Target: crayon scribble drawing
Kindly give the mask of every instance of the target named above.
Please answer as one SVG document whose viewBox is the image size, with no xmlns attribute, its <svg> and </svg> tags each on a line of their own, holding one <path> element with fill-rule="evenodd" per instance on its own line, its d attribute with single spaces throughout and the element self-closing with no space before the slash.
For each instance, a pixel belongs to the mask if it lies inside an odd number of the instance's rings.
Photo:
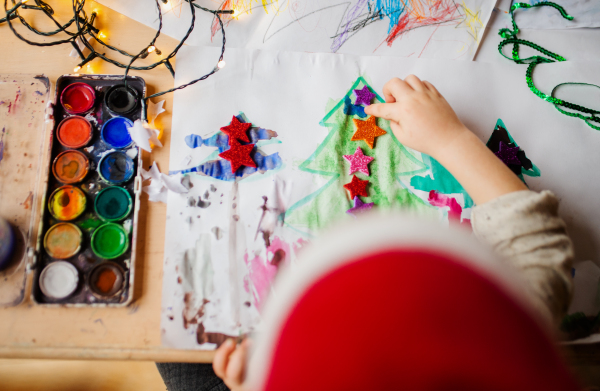
<svg viewBox="0 0 600 391">
<path fill-rule="evenodd" d="M 452 58 L 472 53 L 479 43 L 491 9 L 491 5 L 476 1 L 438 0 L 359 0 L 342 2 L 338 1 L 307 1 L 279 2 L 281 8 L 273 16 L 269 16 L 270 21 L 262 33 L 262 43 L 266 46 L 276 39 L 291 39 L 293 35 L 298 35 L 300 40 L 315 36 L 314 30 L 326 30 L 329 35 L 329 52 L 347 52 L 344 47 L 354 40 L 359 40 L 363 53 L 352 53 L 357 54 L 381 53 L 381 46 L 393 47 L 405 45 L 410 47 L 413 55 L 420 57 L 428 50 L 437 50 L 435 46 L 453 46 L 458 44 L 455 51 L 459 56 L 448 55 Z M 310 46 L 305 46 L 304 50 L 311 51 Z M 353 45 L 349 52 L 356 52 Z M 297 29 L 299 24 L 303 29 Z M 280 44 L 281 49 L 286 45 Z"/>
<path fill-rule="evenodd" d="M 221 20 L 225 28 L 228 47 L 311 52 L 327 52 L 360 55 L 397 55 L 409 57 L 433 57 L 472 60 L 495 3 L 491 0 L 197 0 L 196 4 L 210 9 L 233 10 L 233 14 L 221 14 Z M 187 22 L 191 20 L 190 4 L 183 0 L 168 0 L 160 6 L 163 11 L 163 33 L 180 40 L 187 34 Z M 154 28 L 158 27 L 158 15 L 154 0 L 120 1 L 116 0 L 98 0 L 103 4 Z M 221 45 L 220 21 L 213 15 L 197 10 L 195 27 L 185 44 L 195 45 Z"/>
</svg>

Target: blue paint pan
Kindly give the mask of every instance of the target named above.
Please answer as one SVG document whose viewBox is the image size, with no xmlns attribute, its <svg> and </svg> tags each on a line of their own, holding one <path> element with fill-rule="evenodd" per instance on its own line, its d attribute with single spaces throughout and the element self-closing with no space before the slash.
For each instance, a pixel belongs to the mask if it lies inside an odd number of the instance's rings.
<svg viewBox="0 0 600 391">
<path fill-rule="evenodd" d="M 133 160 L 124 152 L 116 151 L 106 155 L 99 161 L 98 168 L 98 172 L 101 178 L 106 182 L 110 184 L 121 184 L 127 182 L 132 178 L 135 169 Z"/>
<path fill-rule="evenodd" d="M 101 139 L 109 146 L 116 149 L 128 148 L 133 142 L 129 133 L 129 128 L 133 127 L 133 122 L 127 118 L 121 117 L 115 117 L 105 122 L 101 129 Z"/>
</svg>

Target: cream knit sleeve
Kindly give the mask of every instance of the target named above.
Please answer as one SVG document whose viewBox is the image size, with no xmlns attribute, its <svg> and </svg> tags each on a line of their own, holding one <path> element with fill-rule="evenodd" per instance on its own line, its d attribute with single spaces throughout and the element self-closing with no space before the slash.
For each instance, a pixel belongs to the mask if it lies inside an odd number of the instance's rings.
<svg viewBox="0 0 600 391">
<path fill-rule="evenodd" d="M 524 277 L 529 284 L 528 288 L 533 294 L 533 303 L 542 315 L 557 326 L 568 309 L 572 291 L 571 269 L 573 256 L 573 245 L 566 232 L 564 221 L 558 215 L 559 201 L 553 193 L 546 191 L 539 193 L 531 191 L 520 191 L 505 195 L 474 208 L 472 212 L 472 223 L 474 232 L 478 239 L 491 246 L 508 262 L 521 271 Z"/>
</svg>

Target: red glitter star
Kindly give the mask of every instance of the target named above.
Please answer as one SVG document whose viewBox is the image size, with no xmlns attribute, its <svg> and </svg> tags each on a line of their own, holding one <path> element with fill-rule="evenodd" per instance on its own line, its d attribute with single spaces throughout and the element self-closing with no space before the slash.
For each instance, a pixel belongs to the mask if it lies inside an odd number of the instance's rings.
<svg viewBox="0 0 600 391">
<path fill-rule="evenodd" d="M 248 138 L 247 131 L 251 126 L 251 123 L 245 123 L 241 122 L 233 115 L 230 125 L 220 128 L 222 132 L 229 136 L 229 145 L 231 146 L 234 141 L 240 140 L 246 142 L 250 142 L 250 139 Z"/>
<path fill-rule="evenodd" d="M 230 161 L 232 173 L 235 173 L 239 167 L 243 166 L 256 167 L 256 163 L 251 158 L 250 154 L 255 144 L 242 145 L 234 139 L 232 143 L 230 138 L 230 142 L 231 148 L 219 154 L 219 157 Z"/>
<path fill-rule="evenodd" d="M 350 198 L 353 199 L 358 196 L 368 197 L 368 193 L 366 189 L 367 185 L 369 184 L 369 180 L 361 180 L 354 175 L 351 182 L 344 185 L 344 186 L 350 193 Z"/>
</svg>

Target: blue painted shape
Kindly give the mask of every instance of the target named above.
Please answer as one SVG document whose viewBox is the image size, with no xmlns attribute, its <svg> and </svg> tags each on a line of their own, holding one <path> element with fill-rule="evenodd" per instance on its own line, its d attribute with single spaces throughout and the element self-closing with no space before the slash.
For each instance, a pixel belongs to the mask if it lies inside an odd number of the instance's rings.
<svg viewBox="0 0 600 391">
<path fill-rule="evenodd" d="M 203 140 L 201 136 L 195 134 L 191 134 L 185 137 L 185 142 L 188 147 L 194 149 L 199 147 L 203 145 Z"/>
<path fill-rule="evenodd" d="M 344 102 L 344 108 L 343 110 L 344 114 L 349 115 L 357 115 L 361 118 L 363 118 L 367 117 L 363 106 L 357 106 L 351 103 L 351 100 L 349 96 L 346 96 Z"/>
<path fill-rule="evenodd" d="M 204 163 L 196 167 L 180 171 L 183 174 L 195 172 L 221 180 L 226 181 L 234 181 L 236 177 L 241 178 L 255 173 L 259 171 L 264 172 L 282 167 L 283 162 L 278 153 L 271 154 L 266 156 L 261 153 L 256 151 L 252 157 L 257 166 L 256 168 L 252 167 L 242 166 L 234 173 L 231 172 L 231 165 L 229 161 L 224 159 L 216 160 Z"/>
<path fill-rule="evenodd" d="M 101 138 L 108 146 L 116 149 L 120 149 L 128 147 L 132 144 L 133 141 L 129 133 L 129 128 L 133 126 L 133 122 L 127 118 L 121 117 L 114 117 L 104 123 L 101 129 Z"/>
</svg>

